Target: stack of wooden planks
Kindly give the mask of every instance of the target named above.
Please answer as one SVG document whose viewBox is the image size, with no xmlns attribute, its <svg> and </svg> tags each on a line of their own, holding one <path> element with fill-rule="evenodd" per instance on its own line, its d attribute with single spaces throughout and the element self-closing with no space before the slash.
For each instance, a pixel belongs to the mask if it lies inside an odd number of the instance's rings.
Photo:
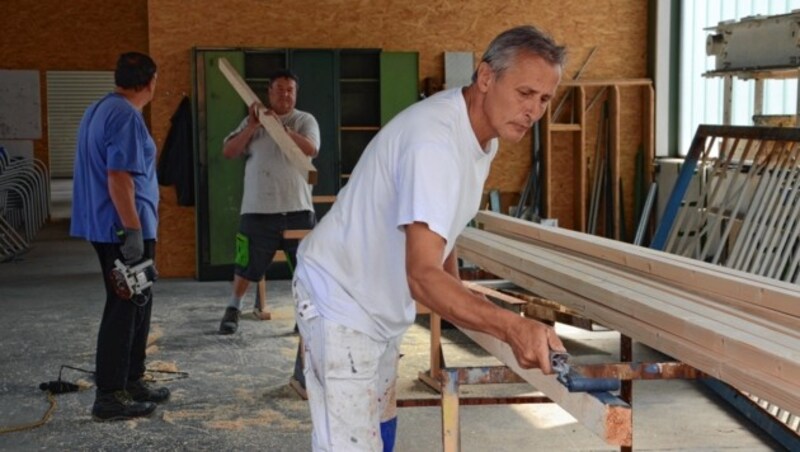
<svg viewBox="0 0 800 452">
<path fill-rule="evenodd" d="M 800 412 L 800 290 L 797 286 L 649 249 L 571 231 L 545 227 L 502 215 L 482 211 L 476 219 L 484 229 L 468 228 L 457 241 L 459 256 L 493 273 L 535 293 L 561 303 L 593 320 L 654 348 L 734 386 L 769 400 L 794 413 Z"/>
</svg>

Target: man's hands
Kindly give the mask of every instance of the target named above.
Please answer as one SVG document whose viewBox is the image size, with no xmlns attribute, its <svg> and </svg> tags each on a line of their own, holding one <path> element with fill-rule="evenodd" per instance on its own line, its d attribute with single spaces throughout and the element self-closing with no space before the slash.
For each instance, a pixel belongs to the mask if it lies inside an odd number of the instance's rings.
<svg viewBox="0 0 800 452">
<path fill-rule="evenodd" d="M 258 102 L 252 104 L 249 108 L 248 121 L 247 127 L 252 129 L 257 130 L 261 125 L 259 118 L 262 116 L 259 115 L 271 115 L 281 124 L 282 122 L 280 118 L 274 110 L 267 108 L 262 104 Z"/>
<path fill-rule="evenodd" d="M 268 110 L 259 102 L 255 102 L 249 107 L 248 114 L 247 123 L 243 130 L 231 138 L 226 141 L 223 147 L 223 156 L 229 159 L 238 158 L 244 153 L 249 142 L 256 133 L 262 126 L 259 120 L 260 115 L 265 114 Z"/>
<path fill-rule="evenodd" d="M 510 345 L 520 366 L 524 368 L 540 368 L 546 374 L 552 373 L 549 357 L 551 350 L 564 352 L 565 348 L 557 336 L 553 328 L 534 320 L 522 317 L 518 314 L 495 305 L 484 296 L 467 290 L 457 276 L 456 256 L 453 251 L 441 264 L 445 249 L 445 240 L 435 232 L 431 231 L 425 223 L 416 222 L 405 226 L 406 242 L 406 274 L 413 299 L 428 307 L 445 319 L 461 327 L 483 332 L 504 341 Z"/>
<path fill-rule="evenodd" d="M 123 241 L 120 250 L 125 264 L 130 265 L 137 263 L 142 260 L 144 253 L 144 247 L 142 231 L 139 229 L 131 229 L 127 228 L 124 230 Z"/>
<path fill-rule="evenodd" d="M 519 364 L 523 368 L 540 368 L 545 375 L 553 372 L 549 358 L 550 351 L 567 352 L 553 328 L 540 322 L 522 317 L 517 317 L 518 321 L 514 322 L 510 327 L 505 341 L 510 345 Z"/>
<path fill-rule="evenodd" d="M 249 107 L 248 121 L 247 128 L 257 129 L 260 125 L 259 118 L 260 111 L 264 108 L 262 104 L 258 103 L 254 103 Z"/>
</svg>

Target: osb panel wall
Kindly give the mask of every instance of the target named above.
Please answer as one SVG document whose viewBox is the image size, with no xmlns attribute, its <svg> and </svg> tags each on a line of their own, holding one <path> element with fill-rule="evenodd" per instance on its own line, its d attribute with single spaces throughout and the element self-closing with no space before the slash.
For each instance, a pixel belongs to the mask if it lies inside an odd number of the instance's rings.
<svg viewBox="0 0 800 452">
<path fill-rule="evenodd" d="M 169 119 L 184 93 L 189 93 L 191 80 L 190 51 L 193 47 L 375 48 L 394 51 L 419 51 L 420 79 L 432 77 L 439 81 L 443 80 L 443 51 L 473 51 L 478 59 L 493 36 L 512 26 L 532 23 L 546 30 L 569 48 L 570 58 L 564 76 L 573 74 L 594 45 L 600 48 L 582 77 L 587 78 L 638 78 L 646 74 L 647 3 L 640 0 L 595 0 L 589 8 L 584 0 L 531 0 L 434 2 L 415 0 L 374 2 L 369 0 L 275 0 L 267 2 L 240 0 L 197 0 L 189 4 L 180 0 L 150 0 L 148 6 L 150 51 L 159 65 L 159 91 L 152 107 L 153 131 L 160 149 L 168 131 Z M 193 209 L 177 207 L 173 199 L 162 196 L 159 269 L 164 276 L 192 276 L 195 270 L 195 230 Z M 526 139 L 512 147 L 504 143 L 486 186 L 508 192 L 520 190 L 529 170 L 530 140 Z"/>
<path fill-rule="evenodd" d="M 0 29 L 2 33 L 2 45 L 0 49 L 0 69 L 38 69 L 40 73 L 40 91 L 42 118 L 42 139 L 34 141 L 35 157 L 48 164 L 46 77 L 46 72 L 52 70 L 113 70 L 119 54 L 126 51 L 148 52 L 147 0 L 131 0 L 123 2 L 110 2 L 99 0 L 37 0 L 3 0 L 0 6 Z"/>
</svg>

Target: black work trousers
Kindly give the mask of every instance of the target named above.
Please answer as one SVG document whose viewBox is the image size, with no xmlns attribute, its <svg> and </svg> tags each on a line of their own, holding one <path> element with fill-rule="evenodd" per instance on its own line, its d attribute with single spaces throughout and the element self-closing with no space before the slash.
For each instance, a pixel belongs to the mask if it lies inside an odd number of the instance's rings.
<svg viewBox="0 0 800 452">
<path fill-rule="evenodd" d="M 95 376 L 97 389 L 101 394 L 124 389 L 129 381 L 137 380 L 144 376 L 147 340 L 150 326 L 152 303 L 152 293 L 149 287 L 144 293 L 147 302 L 138 304 L 130 300 L 120 299 L 113 290 L 109 275 L 116 259 L 123 260 L 120 250 L 120 244 L 92 242 L 100 262 L 106 295 L 106 300 L 97 340 L 96 361 L 96 371 Z M 144 258 L 155 259 L 155 240 L 144 240 Z"/>
</svg>

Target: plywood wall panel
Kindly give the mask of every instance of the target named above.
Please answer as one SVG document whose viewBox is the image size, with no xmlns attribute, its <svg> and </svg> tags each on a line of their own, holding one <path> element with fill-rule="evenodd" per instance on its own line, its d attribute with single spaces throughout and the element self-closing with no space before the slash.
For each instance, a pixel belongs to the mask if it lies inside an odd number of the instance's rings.
<svg viewBox="0 0 800 452">
<path fill-rule="evenodd" d="M 420 80 L 428 77 L 443 81 L 443 51 L 473 51 L 477 61 L 493 36 L 511 26 L 532 23 L 546 30 L 570 50 L 565 75 L 571 77 L 594 46 L 597 51 L 582 78 L 637 78 L 646 76 L 647 26 L 647 2 L 639 0 L 540 0 L 492 2 L 473 0 L 432 2 L 420 0 L 391 1 L 349 0 L 278 0 L 274 1 L 216 0 L 148 0 L 149 48 L 159 67 L 159 91 L 152 107 L 152 127 L 160 149 L 169 127 L 169 119 L 183 94 L 191 92 L 191 47 L 379 48 L 395 51 L 419 51 Z M 180 208 L 164 195 L 161 211 L 162 218 L 170 218 L 170 228 L 160 231 L 160 256 L 191 256 L 191 260 L 158 262 L 164 275 L 189 276 L 194 274 L 194 220 L 191 210 Z M 530 166 L 530 139 L 515 145 L 503 144 L 487 183 L 487 188 L 497 188 L 504 192 L 521 190 Z M 556 179 L 554 187 L 568 187 L 572 179 Z M 632 128 L 641 122 L 640 116 L 630 118 Z M 569 161 L 563 161 L 566 168 L 571 168 Z"/>
<path fill-rule="evenodd" d="M 579 139 L 576 133 L 558 132 L 552 135 L 553 144 L 551 154 L 551 185 L 552 191 L 551 195 L 550 218 L 558 219 L 559 226 L 571 229 L 575 227 L 576 219 L 574 212 L 574 200 L 577 181 L 575 173 L 575 141 Z"/>
<path fill-rule="evenodd" d="M 157 254 L 157 267 L 161 277 L 180 277 L 193 275 L 196 262 L 196 252 L 195 247 L 196 239 L 194 215 L 194 208 L 178 206 L 175 188 L 171 187 L 160 187 L 159 236 Z"/>
<path fill-rule="evenodd" d="M 119 54 L 126 51 L 148 51 L 147 0 L 134 0 L 109 2 L 101 0 L 3 0 L 0 6 L 0 29 L 2 33 L 2 45 L 0 49 L 0 67 L 7 69 L 40 69 L 43 138 L 34 142 L 35 157 L 48 163 L 47 141 L 46 102 L 46 72 L 50 70 L 113 70 Z"/>
</svg>

